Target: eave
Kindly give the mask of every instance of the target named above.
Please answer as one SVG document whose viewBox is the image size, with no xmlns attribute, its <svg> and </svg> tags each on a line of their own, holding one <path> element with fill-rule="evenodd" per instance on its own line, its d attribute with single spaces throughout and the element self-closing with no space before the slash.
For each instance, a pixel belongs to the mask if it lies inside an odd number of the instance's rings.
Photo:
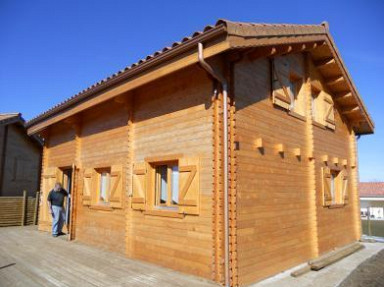
<svg viewBox="0 0 384 287">
<path fill-rule="evenodd" d="M 208 58 L 230 49 L 229 43 L 225 39 L 225 26 L 221 25 L 199 36 L 192 38 L 190 41 L 156 57 L 134 67 L 111 79 L 107 79 L 103 82 L 97 85 L 91 87 L 63 103 L 53 108 L 47 112 L 33 119 L 27 123 L 28 134 L 32 134 L 39 133 L 47 127 L 64 119 L 70 117 L 95 105 L 99 104 L 150 82 L 197 63 L 198 62 L 197 45 L 198 42 L 206 43 L 205 57 Z"/>
<path fill-rule="evenodd" d="M 333 94 L 338 105 L 342 108 L 342 112 L 351 124 L 356 134 L 368 134 L 373 133 L 374 125 L 365 107 L 337 50 L 326 24 L 318 25 L 277 25 L 242 23 L 220 20 L 214 27 L 208 26 L 201 32 L 194 33 L 192 37 L 186 38 L 180 43 L 175 43 L 172 48 L 166 48 L 133 65 L 129 69 L 103 81 L 93 86 L 53 108 L 27 123 L 28 134 L 37 134 L 49 126 L 89 108 L 137 88 L 148 83 L 194 64 L 198 63 L 197 43 L 201 42 L 205 45 L 204 57 L 208 58 L 235 49 L 264 48 L 278 49 L 280 53 L 288 54 L 305 50 L 310 52 L 315 60 L 321 73 L 327 78 L 327 86 Z M 267 54 L 263 56 L 274 57 L 277 53 Z"/>
</svg>

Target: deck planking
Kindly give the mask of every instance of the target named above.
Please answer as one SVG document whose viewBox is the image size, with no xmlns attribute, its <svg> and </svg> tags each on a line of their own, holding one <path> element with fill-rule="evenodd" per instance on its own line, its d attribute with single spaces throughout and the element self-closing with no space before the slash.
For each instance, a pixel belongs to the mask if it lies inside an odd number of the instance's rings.
<svg viewBox="0 0 384 287">
<path fill-rule="evenodd" d="M 140 261 L 127 259 L 121 255 L 79 243 L 66 241 L 66 237 L 53 238 L 47 233 L 38 231 L 36 226 L 12 227 L 0 228 L 0 287 L 15 286 L 75 286 L 176 286 L 194 286 L 208 287 L 219 286 L 212 282 Z"/>
</svg>

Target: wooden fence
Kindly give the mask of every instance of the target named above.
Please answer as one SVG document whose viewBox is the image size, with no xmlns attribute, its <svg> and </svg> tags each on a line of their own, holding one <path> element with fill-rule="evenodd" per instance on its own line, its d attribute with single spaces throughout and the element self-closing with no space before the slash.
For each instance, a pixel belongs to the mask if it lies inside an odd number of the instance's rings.
<svg viewBox="0 0 384 287">
<path fill-rule="evenodd" d="M 0 197 L 0 227 L 22 225 L 20 226 L 26 225 L 37 224 L 38 218 L 39 196 L 39 192 L 36 193 L 36 197 L 28 197 L 26 191 L 24 191 L 22 196 L 4 196 Z"/>
</svg>

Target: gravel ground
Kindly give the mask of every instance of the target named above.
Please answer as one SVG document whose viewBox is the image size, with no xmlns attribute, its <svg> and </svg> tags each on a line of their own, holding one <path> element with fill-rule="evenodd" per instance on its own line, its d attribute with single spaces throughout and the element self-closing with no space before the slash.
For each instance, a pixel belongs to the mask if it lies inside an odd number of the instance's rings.
<svg viewBox="0 0 384 287">
<path fill-rule="evenodd" d="M 384 287 L 384 249 L 377 254 L 368 259 L 359 265 L 339 286 L 340 287 Z"/>
</svg>

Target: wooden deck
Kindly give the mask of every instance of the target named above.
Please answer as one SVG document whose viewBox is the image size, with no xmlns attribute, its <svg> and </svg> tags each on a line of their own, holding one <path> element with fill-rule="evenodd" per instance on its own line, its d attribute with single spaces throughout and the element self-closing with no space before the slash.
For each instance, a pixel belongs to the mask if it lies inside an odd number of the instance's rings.
<svg viewBox="0 0 384 287">
<path fill-rule="evenodd" d="M 0 286 L 30 286 L 105 286 L 195 286 L 218 287 L 215 283 L 143 262 L 128 259 L 120 255 L 105 251 L 78 243 L 66 241 L 64 237 L 54 238 L 49 234 L 37 231 L 35 225 L 25 227 L 8 227 L 0 228 Z"/>
</svg>

